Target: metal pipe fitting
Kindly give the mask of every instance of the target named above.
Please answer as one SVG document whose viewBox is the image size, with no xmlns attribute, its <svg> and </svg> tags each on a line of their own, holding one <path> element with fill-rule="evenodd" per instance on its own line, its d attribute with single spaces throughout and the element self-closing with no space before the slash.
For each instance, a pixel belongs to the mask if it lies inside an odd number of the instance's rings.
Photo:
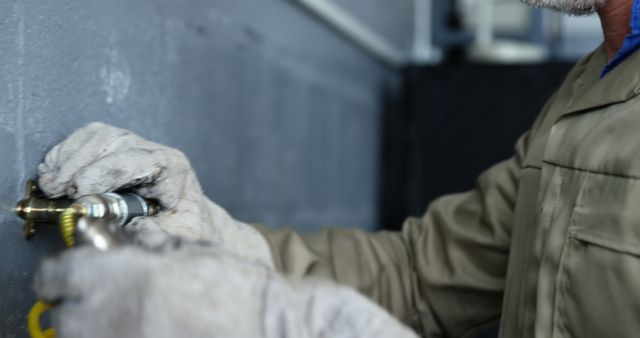
<svg viewBox="0 0 640 338">
<path fill-rule="evenodd" d="M 83 196 L 74 201 L 67 199 L 47 199 L 38 189 L 35 183 L 31 180 L 26 183 L 25 198 L 17 203 L 15 210 L 16 214 L 25 221 L 24 226 L 24 235 L 27 240 L 35 235 L 37 227 L 43 225 L 58 225 L 65 242 L 70 246 L 81 243 L 88 243 L 100 249 L 106 249 L 120 244 L 124 241 L 120 228 L 130 222 L 133 218 L 141 216 L 151 216 L 157 214 L 159 209 L 157 204 L 134 193 L 106 193 Z"/>
</svg>

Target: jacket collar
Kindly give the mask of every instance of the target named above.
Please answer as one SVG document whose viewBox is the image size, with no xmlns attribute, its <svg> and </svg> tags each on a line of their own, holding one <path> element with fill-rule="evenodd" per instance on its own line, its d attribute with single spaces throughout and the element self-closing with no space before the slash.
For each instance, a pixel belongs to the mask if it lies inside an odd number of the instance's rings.
<svg viewBox="0 0 640 338">
<path fill-rule="evenodd" d="M 600 78 L 601 73 L 607 63 L 607 58 L 604 46 L 602 45 L 578 65 L 578 69 L 583 68 L 582 74 L 577 79 L 573 85 L 573 92 L 572 97 L 563 115 L 571 114 L 601 107 L 613 104 L 627 101 L 640 94 L 640 52 L 633 53 L 625 60 L 616 67 L 611 70 L 605 77 Z"/>
</svg>

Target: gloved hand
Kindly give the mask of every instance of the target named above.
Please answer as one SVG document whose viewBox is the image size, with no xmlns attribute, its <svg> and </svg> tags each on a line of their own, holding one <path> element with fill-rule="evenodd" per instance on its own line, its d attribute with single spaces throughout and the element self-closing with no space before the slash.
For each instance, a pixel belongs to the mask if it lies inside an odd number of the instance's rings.
<svg viewBox="0 0 640 338">
<path fill-rule="evenodd" d="M 243 257 L 259 260 L 273 267 L 271 254 L 265 239 L 252 227 L 235 220 L 224 210 L 206 197 L 188 160 L 182 152 L 144 139 L 128 131 L 100 123 L 91 123 L 75 132 L 48 152 L 43 163 L 39 165 L 39 187 L 50 197 L 69 196 L 73 198 L 88 194 L 108 192 L 124 188 L 131 188 L 143 197 L 157 199 L 165 210 L 155 217 L 138 218 L 125 227 L 125 231 L 130 234 L 137 242 L 150 247 L 161 245 L 173 236 L 194 240 L 207 240 Z"/>
<path fill-rule="evenodd" d="M 326 282 L 287 279 L 264 265 L 248 261 L 210 247 L 184 243 L 159 250 L 150 251 L 130 246 L 102 252 L 87 247 L 69 250 L 57 257 L 44 260 L 36 277 L 36 287 L 39 297 L 56 305 L 53 309 L 53 322 L 59 336 L 67 338 L 84 337 L 174 337 L 279 338 L 289 337 L 304 338 L 318 337 L 333 338 L 343 337 L 356 338 L 416 338 L 418 337 L 379 307 L 352 290 Z"/>
</svg>

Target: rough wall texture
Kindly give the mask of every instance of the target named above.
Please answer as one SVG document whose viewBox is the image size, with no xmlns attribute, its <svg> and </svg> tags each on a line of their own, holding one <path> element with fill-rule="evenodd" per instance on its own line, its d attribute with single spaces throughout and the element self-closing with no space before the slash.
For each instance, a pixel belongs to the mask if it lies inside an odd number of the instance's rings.
<svg viewBox="0 0 640 338">
<path fill-rule="evenodd" d="M 26 243 L 22 238 L 20 224 L 10 209 L 21 195 L 24 181 L 33 175 L 46 150 L 86 122 L 98 120 L 133 130 L 146 137 L 183 149 L 192 160 L 207 194 L 241 220 L 293 225 L 302 230 L 312 230 L 326 224 L 372 228 L 377 226 L 378 131 L 381 108 L 379 90 L 396 78 L 391 73 L 289 1 L 190 0 L 104 1 L 63 0 L 54 2 L 9 0 L 0 2 L 0 236 L 0 337 L 25 336 L 25 314 L 34 300 L 31 291 L 32 273 L 40 257 L 60 247 L 53 231 Z M 377 28 L 390 37 L 398 36 L 408 20 L 400 9 Z M 359 14 L 369 19 L 378 17 L 387 9 L 349 0 L 350 9 L 362 8 Z"/>
</svg>

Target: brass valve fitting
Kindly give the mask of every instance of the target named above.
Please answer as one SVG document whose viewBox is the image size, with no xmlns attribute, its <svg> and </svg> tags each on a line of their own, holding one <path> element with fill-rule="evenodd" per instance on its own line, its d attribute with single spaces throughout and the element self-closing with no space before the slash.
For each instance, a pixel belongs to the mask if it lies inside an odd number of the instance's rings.
<svg viewBox="0 0 640 338">
<path fill-rule="evenodd" d="M 18 216 L 25 220 L 24 227 L 24 234 L 26 239 L 31 238 L 36 232 L 36 227 L 43 225 L 58 225 L 65 243 L 70 246 L 80 243 L 88 243 L 101 250 L 106 250 L 123 242 L 120 228 L 137 216 L 151 216 L 157 214 L 158 210 L 157 204 L 136 194 L 130 193 L 105 193 L 82 196 L 74 201 L 67 199 L 46 199 L 37 187 L 33 181 L 28 181 L 24 199 L 19 201 L 15 209 Z"/>
<path fill-rule="evenodd" d="M 16 213 L 24 222 L 23 231 L 25 239 L 29 239 L 35 235 L 38 227 L 46 225 L 57 225 L 59 221 L 60 216 L 64 210 L 68 208 L 74 201 L 65 198 L 55 199 L 47 199 L 44 195 L 38 188 L 34 181 L 30 180 L 26 182 L 24 198 L 18 202 L 15 208 Z"/>
</svg>

